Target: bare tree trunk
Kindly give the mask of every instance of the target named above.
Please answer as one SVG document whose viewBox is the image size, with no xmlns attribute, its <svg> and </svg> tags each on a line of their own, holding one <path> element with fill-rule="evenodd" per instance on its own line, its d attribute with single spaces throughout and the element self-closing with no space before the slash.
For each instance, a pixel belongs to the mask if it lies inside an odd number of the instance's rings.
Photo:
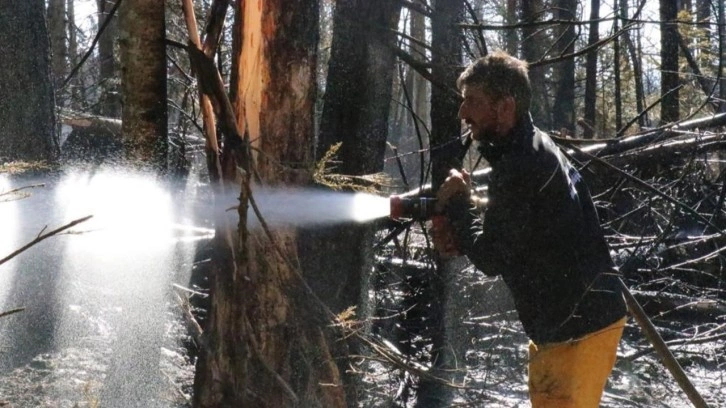
<svg viewBox="0 0 726 408">
<path fill-rule="evenodd" d="M 79 61 L 78 48 L 77 29 L 75 23 L 75 4 L 74 0 L 67 0 L 67 4 L 68 12 L 67 12 L 69 24 L 67 26 L 68 47 L 69 63 L 71 68 L 75 67 Z M 81 87 L 76 86 L 77 80 L 68 85 L 69 89 L 70 98 L 68 106 L 73 110 L 77 110 L 79 108 L 82 97 L 82 92 Z"/>
<path fill-rule="evenodd" d="M 0 78 L 0 139 L 0 161 L 11 160 L 54 160 L 59 153 L 58 138 L 56 131 L 54 94 L 51 76 L 50 46 L 44 11 L 44 2 L 40 0 L 28 0 L 24 1 L 0 1 L 0 36 L 6 44 L 12 45 L 3 48 L 3 54 L 0 60 L 0 70 L 3 74 Z"/>
<path fill-rule="evenodd" d="M 597 84 L 598 72 L 597 70 L 598 54 L 597 50 L 591 50 L 586 57 L 586 81 L 584 101 L 584 117 L 583 134 L 584 138 L 589 139 L 594 138 L 594 129 L 596 129 L 596 118 Z M 591 0 L 591 10 L 590 19 L 591 21 L 589 29 L 588 45 L 591 46 L 599 41 L 599 22 L 600 0 Z"/>
<path fill-rule="evenodd" d="M 257 173 L 263 183 L 273 186 L 306 185 L 310 180 L 309 171 L 313 158 L 313 122 L 318 9 L 316 0 L 271 0 L 263 2 L 236 1 L 234 69 L 232 88 L 234 92 L 233 108 L 236 115 L 236 128 L 225 134 L 222 155 L 231 155 L 232 165 L 223 167 L 225 180 L 236 180 L 238 184 L 226 184 L 223 189 L 237 190 L 242 185 L 239 211 L 233 220 L 218 219 L 210 287 L 211 308 L 196 373 L 194 406 L 201 407 L 344 407 L 345 399 L 338 370 L 331 356 L 327 337 L 332 317 L 312 294 L 298 270 L 297 236 L 293 230 L 278 230 L 269 234 L 247 229 L 247 213 L 250 203 L 249 178 Z M 252 143 L 254 150 L 247 149 L 243 143 Z M 253 154 L 257 167 L 247 156 Z M 283 163 L 296 163 L 293 168 Z"/>
<path fill-rule="evenodd" d="M 332 45 L 317 148 L 317 159 L 321 158 L 334 143 L 342 142 L 337 157 L 336 172 L 348 175 L 365 175 L 383 171 L 383 160 L 388 132 L 395 58 L 393 51 L 396 38 L 392 31 L 398 27 L 401 4 L 387 0 L 338 0 L 335 7 Z M 369 226 L 348 224 L 305 231 L 299 243 L 306 278 L 315 292 L 325 301 L 334 313 L 339 313 L 351 306 L 355 306 L 359 319 L 366 319 L 369 313 L 368 294 L 373 258 L 371 250 L 375 231 Z M 344 355 L 336 356 L 345 380 L 348 403 L 351 407 L 357 401 L 355 384 L 346 372 L 349 364 Z M 353 350 L 353 354 L 359 354 L 360 350 Z"/>
<path fill-rule="evenodd" d="M 546 129 L 551 127 L 551 114 L 547 110 L 546 75 L 546 67 L 542 66 L 530 67 L 530 78 L 532 85 L 532 96 L 531 113 L 536 123 Z M 533 26 L 522 28 L 522 41 L 521 45 L 523 58 L 530 63 L 538 61 L 544 57 L 543 47 L 546 42 L 545 38 L 545 34 L 539 27 Z M 529 23 L 541 20 L 541 14 L 543 11 L 543 4 L 542 0 L 521 0 L 522 16 L 522 20 Z"/>
<path fill-rule="evenodd" d="M 720 46 L 718 47 L 719 51 L 719 61 L 721 61 L 718 68 L 719 70 L 718 75 L 721 79 L 719 86 L 719 93 L 721 102 L 720 109 L 721 112 L 726 112 L 726 73 L 724 73 L 724 69 L 723 62 L 726 57 L 725 52 L 726 54 L 726 11 L 725 13 L 726 6 L 724 0 L 718 0 L 718 24 L 719 42 Z"/>
<path fill-rule="evenodd" d="M 118 68 L 117 59 L 114 46 L 119 34 L 118 27 L 118 18 L 114 15 L 111 20 L 102 33 L 98 43 L 99 79 L 101 86 L 101 92 L 99 104 L 99 113 L 104 116 L 116 118 L 121 117 L 121 96 L 119 91 Z M 96 0 L 98 15 L 98 21 L 97 26 L 100 28 L 103 23 L 108 17 L 117 0 Z"/>
<path fill-rule="evenodd" d="M 461 71 L 463 63 L 461 34 L 456 27 L 463 19 L 465 9 L 463 0 L 435 0 L 432 4 L 434 10 L 431 22 L 432 38 L 432 75 L 441 86 L 432 86 L 431 119 L 432 124 L 430 140 L 431 151 L 431 180 L 433 191 L 437 190 L 448 174 L 450 168 L 462 168 L 461 155 L 447 148 L 460 136 L 461 126 L 458 116 L 459 99 L 455 87 L 456 80 Z M 430 320 L 428 326 L 432 328 L 432 366 L 429 372 L 436 377 L 459 383 L 463 378 L 466 368 L 462 365 L 463 357 L 462 309 L 456 285 L 460 265 L 454 260 L 437 259 L 437 268 L 427 272 L 434 274 L 428 289 L 431 293 Z M 453 398 L 453 389 L 439 381 L 421 377 L 418 389 L 416 407 L 449 407 Z"/>
<path fill-rule="evenodd" d="M 164 170 L 167 166 L 167 100 L 165 30 L 165 3 L 155 0 L 124 0 L 120 8 L 120 36 L 122 73 L 123 121 L 123 138 L 125 153 L 133 161 Z"/>
<path fill-rule="evenodd" d="M 505 34 L 505 48 L 508 53 L 513 56 L 518 56 L 518 51 L 519 37 L 516 29 L 508 29 Z M 517 23 L 517 6 L 518 0 L 507 0 L 506 7 L 506 22 L 509 26 Z"/>
<path fill-rule="evenodd" d="M 622 110 L 623 101 L 622 100 L 622 89 L 621 66 L 621 47 L 620 38 L 616 38 L 613 44 L 613 67 L 614 75 L 615 109 L 615 129 L 621 129 L 623 125 Z M 614 25 L 614 31 L 617 32 L 620 28 L 618 19 L 616 18 Z M 618 17 L 621 10 L 616 6 L 615 13 Z"/>
<path fill-rule="evenodd" d="M 672 0 L 660 0 L 661 56 L 661 122 L 664 123 L 674 122 L 679 120 L 679 90 L 680 82 L 679 77 L 678 58 L 679 54 L 676 19 L 677 19 L 678 3 Z"/>
<path fill-rule="evenodd" d="M 66 37 L 66 0 L 48 0 L 47 16 L 48 28 L 51 46 L 51 67 L 54 85 L 54 88 L 58 91 L 68 72 L 68 45 Z M 56 92 L 56 103 L 60 106 L 65 106 L 66 102 L 66 98 L 62 96 L 63 92 Z"/>
<path fill-rule="evenodd" d="M 574 133 L 575 95 L 575 59 L 571 57 L 554 65 L 553 72 L 556 82 L 556 89 L 554 102 L 553 123 L 555 129 L 564 130 L 570 134 Z M 575 27 L 572 23 L 555 27 L 555 41 L 554 48 L 560 56 L 574 53 L 576 36 Z M 555 18 L 565 21 L 574 21 L 578 19 L 575 13 L 577 6 L 577 0 L 556 0 L 555 5 Z"/>
<path fill-rule="evenodd" d="M 632 39 L 629 29 L 623 33 L 622 37 L 628 52 L 633 69 L 633 79 L 635 88 L 636 108 L 638 115 L 638 123 L 641 128 L 649 125 L 648 115 L 645 111 L 645 98 L 643 86 L 643 77 L 641 56 L 642 54 L 636 47 Z M 620 0 L 620 5 L 621 15 L 623 19 L 628 19 L 628 0 Z M 639 31 L 636 35 L 640 35 Z"/>
</svg>

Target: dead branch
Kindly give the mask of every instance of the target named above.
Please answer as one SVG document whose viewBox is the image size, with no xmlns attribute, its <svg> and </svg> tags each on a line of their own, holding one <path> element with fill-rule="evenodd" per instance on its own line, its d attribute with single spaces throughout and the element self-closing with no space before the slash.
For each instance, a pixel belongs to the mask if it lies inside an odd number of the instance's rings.
<svg viewBox="0 0 726 408">
<path fill-rule="evenodd" d="M 1 265 L 33 246 L 46 239 L 54 235 L 56 235 L 76 225 L 86 221 L 92 217 L 91 215 L 72 221 L 67 224 L 49 232 L 44 234 L 40 234 L 33 240 L 24 246 L 2 259 L 0 259 L 0 265 Z"/>
<path fill-rule="evenodd" d="M 94 115 L 87 113 L 68 110 L 62 110 L 60 114 L 61 122 L 65 125 L 71 126 L 75 130 L 84 130 L 91 134 L 109 134 L 120 139 L 122 132 L 122 121 L 118 119 Z"/>
<path fill-rule="evenodd" d="M 25 310 L 25 308 L 17 308 L 15 309 L 9 310 L 4 312 L 0 312 L 0 318 L 4 317 L 21 312 Z"/>
</svg>

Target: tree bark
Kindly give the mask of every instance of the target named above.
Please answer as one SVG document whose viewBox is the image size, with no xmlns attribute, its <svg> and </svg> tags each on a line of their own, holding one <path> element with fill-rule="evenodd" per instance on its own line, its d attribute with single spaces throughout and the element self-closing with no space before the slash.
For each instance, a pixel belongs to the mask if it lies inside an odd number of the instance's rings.
<svg viewBox="0 0 726 408">
<path fill-rule="evenodd" d="M 55 89 L 59 90 L 61 85 L 69 71 L 68 66 L 68 45 L 66 37 L 66 0 L 48 0 L 47 16 L 48 28 L 51 46 L 51 63 L 53 80 Z M 56 96 L 56 101 L 59 106 L 64 106 L 66 102 L 65 98 L 61 97 L 60 91 Z"/>
<path fill-rule="evenodd" d="M 542 66 L 530 67 L 529 75 L 532 86 L 532 101 L 530 110 L 535 122 L 545 129 L 551 128 L 551 114 L 547 111 L 546 72 L 546 67 Z M 541 60 L 544 56 L 543 48 L 547 42 L 544 31 L 537 27 L 524 27 L 522 30 L 522 56 L 527 62 L 532 63 Z M 540 21 L 544 6 L 542 0 L 521 0 L 521 7 L 522 21 L 529 23 Z"/>
<path fill-rule="evenodd" d="M 0 59 L 0 70 L 3 74 L 0 78 L 0 137 L 0 161 L 9 160 L 55 160 L 59 152 L 57 129 L 55 121 L 55 104 L 51 73 L 50 45 L 44 12 L 44 4 L 42 0 L 28 0 L 26 1 L 0 1 L 0 38 L 10 46 L 3 47 L 3 55 Z"/>
<path fill-rule="evenodd" d="M 644 113 L 645 109 L 645 98 L 643 82 L 642 61 L 642 54 L 633 42 L 630 31 L 625 31 L 622 36 L 623 41 L 628 52 L 633 69 L 633 80 L 635 89 L 636 107 L 638 114 L 638 123 L 641 128 L 645 127 L 649 125 L 648 114 Z M 623 19 L 628 19 L 628 0 L 620 0 L 621 15 Z M 621 129 L 618 129 L 619 134 L 616 136 L 620 136 Z M 637 36 L 641 35 L 638 31 Z"/>
<path fill-rule="evenodd" d="M 455 82 L 462 69 L 463 62 L 461 33 L 455 28 L 464 19 L 464 2 L 460 0 L 436 0 L 432 4 L 434 10 L 431 21 L 432 39 L 432 75 L 441 86 L 433 86 L 431 100 L 431 119 L 432 123 L 430 141 L 432 191 L 436 191 L 452 168 L 461 168 L 462 155 L 447 147 L 454 146 L 461 132 L 461 124 L 457 117 L 460 99 L 455 89 Z M 431 320 L 427 322 L 432 331 L 432 348 L 431 352 L 432 366 L 429 372 L 435 377 L 457 383 L 461 381 L 465 372 L 463 355 L 462 310 L 457 288 L 457 275 L 461 269 L 460 260 L 437 259 L 436 269 L 428 272 L 435 275 L 431 277 L 428 289 L 431 298 L 429 310 Z M 453 398 L 453 389 L 439 380 L 428 378 L 420 378 L 417 396 L 416 407 L 449 407 Z"/>
<path fill-rule="evenodd" d="M 663 124 L 679 120 L 679 93 L 678 89 L 680 85 L 678 62 L 678 43 L 676 19 L 677 19 L 678 6 L 677 2 L 670 0 L 660 0 L 661 58 L 661 121 Z"/>
<path fill-rule="evenodd" d="M 560 130 L 564 129 L 568 134 L 574 134 L 575 92 L 575 61 L 573 56 L 553 65 L 553 74 L 556 80 L 556 89 L 554 102 L 553 121 L 554 128 Z M 554 47 L 560 56 L 574 53 L 576 36 L 574 24 L 566 24 L 555 28 L 556 41 Z M 555 5 L 555 18 L 565 21 L 574 21 L 578 19 L 575 13 L 577 6 L 577 0 L 556 0 Z"/>
<path fill-rule="evenodd" d="M 155 0 L 124 0 L 120 7 L 119 41 L 121 50 L 123 111 L 122 115 L 124 148 L 126 156 L 131 160 L 143 165 L 165 170 L 167 166 L 167 100 L 165 30 L 165 3 Z"/>
<path fill-rule="evenodd" d="M 622 109 L 623 107 L 622 92 L 621 61 L 621 45 L 620 38 L 616 38 L 613 42 L 613 67 L 614 85 L 615 129 L 621 129 L 623 125 Z M 620 28 L 620 20 L 616 18 L 614 25 L 614 31 L 617 32 Z M 616 16 L 620 16 L 621 11 L 616 4 L 615 11 Z"/>
<path fill-rule="evenodd" d="M 114 50 L 114 46 L 119 34 L 118 24 L 118 20 L 117 16 L 111 16 L 112 19 L 102 33 L 98 43 L 98 54 L 99 82 L 101 85 L 101 93 L 99 103 L 99 113 L 104 116 L 113 117 L 117 118 L 122 116 L 121 97 L 119 89 L 118 70 L 117 56 Z M 103 23 L 108 17 L 117 0 L 96 0 L 98 15 L 97 26 L 100 28 Z"/>
<path fill-rule="evenodd" d="M 586 81 L 584 101 L 584 119 L 586 124 L 583 128 L 584 132 L 583 137 L 591 140 L 594 136 L 594 129 L 596 129 L 596 123 L 597 79 L 598 75 L 597 68 L 598 55 L 597 50 L 591 50 L 586 57 Z M 591 21 L 589 29 L 588 45 L 591 46 L 599 41 L 599 22 L 600 0 L 591 0 L 591 10 L 590 19 Z"/>
<path fill-rule="evenodd" d="M 232 191 L 242 186 L 238 213 L 230 220 L 221 215 L 218 219 L 210 287 L 211 307 L 196 372 L 194 407 L 288 407 L 345 407 L 345 397 L 340 383 L 338 370 L 331 356 L 328 341 L 331 316 L 308 289 L 297 266 L 296 234 L 293 230 L 261 231 L 247 229 L 247 212 L 255 193 L 249 190 L 249 179 L 258 175 L 262 183 L 273 186 L 304 185 L 310 181 L 308 168 L 312 167 L 313 113 L 315 90 L 315 56 L 317 40 L 317 2 L 313 0 L 272 0 L 264 2 L 236 1 L 234 60 L 233 106 L 237 121 L 236 128 L 224 133 L 223 152 L 233 164 L 223 167 L 225 181 L 237 180 L 222 187 Z M 244 155 L 254 155 L 254 160 L 244 159 Z M 254 149 L 245 148 L 249 142 Z"/>
<path fill-rule="evenodd" d="M 395 60 L 393 49 L 396 45 L 394 31 L 398 25 L 401 5 L 387 0 L 338 0 L 335 7 L 332 45 L 316 155 L 319 160 L 333 144 L 342 142 L 337 157 L 335 172 L 347 175 L 366 175 L 382 171 L 389 121 L 392 93 L 392 84 Z M 354 305 L 358 319 L 364 320 L 369 316 L 368 294 L 373 258 L 372 252 L 374 229 L 369 225 L 344 224 L 327 228 L 305 230 L 299 244 L 305 276 L 312 288 L 327 304 L 334 313 L 338 313 Z M 336 355 L 344 381 L 349 406 L 355 406 L 357 399 L 357 388 L 352 376 L 347 375 L 348 359 L 343 355 Z M 349 346 L 354 354 L 361 354 L 352 342 Z"/>
</svg>

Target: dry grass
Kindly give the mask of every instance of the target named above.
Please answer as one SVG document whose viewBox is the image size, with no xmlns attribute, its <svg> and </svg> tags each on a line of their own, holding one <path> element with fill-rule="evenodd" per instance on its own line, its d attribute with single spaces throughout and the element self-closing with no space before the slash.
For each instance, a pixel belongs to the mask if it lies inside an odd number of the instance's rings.
<svg viewBox="0 0 726 408">
<path fill-rule="evenodd" d="M 13 161 L 9 162 L 0 164 L 0 174 L 8 174 L 15 175 L 20 174 L 31 171 L 46 170 L 51 169 L 51 165 L 44 161 Z"/>
</svg>

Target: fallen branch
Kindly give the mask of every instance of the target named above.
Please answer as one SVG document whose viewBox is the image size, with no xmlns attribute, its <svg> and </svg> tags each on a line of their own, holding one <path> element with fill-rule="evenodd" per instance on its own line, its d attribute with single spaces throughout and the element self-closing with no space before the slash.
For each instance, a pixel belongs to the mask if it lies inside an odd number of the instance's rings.
<svg viewBox="0 0 726 408">
<path fill-rule="evenodd" d="M 76 225 L 86 221 L 92 217 L 92 215 L 91 215 L 72 221 L 65 225 L 54 230 L 44 234 L 40 234 L 33 240 L 24 246 L 2 259 L 0 259 L 0 265 L 1 265 L 33 246 L 46 239 L 52 236 L 71 228 Z"/>
<path fill-rule="evenodd" d="M 21 312 L 25 310 L 25 308 L 16 308 L 18 309 L 13 309 L 8 311 L 2 312 L 0 312 L 0 318 L 4 317 L 17 313 Z"/>
</svg>

